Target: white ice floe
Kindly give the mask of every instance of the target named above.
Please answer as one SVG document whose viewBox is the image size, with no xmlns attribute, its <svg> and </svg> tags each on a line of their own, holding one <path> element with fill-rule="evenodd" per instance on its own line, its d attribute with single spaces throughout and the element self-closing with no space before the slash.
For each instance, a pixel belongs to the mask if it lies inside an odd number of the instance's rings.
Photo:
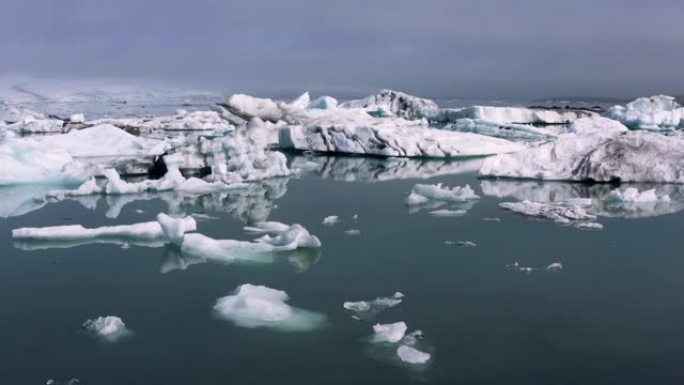
<svg viewBox="0 0 684 385">
<path fill-rule="evenodd" d="M 684 128 L 684 107 L 677 103 L 674 97 L 662 95 L 648 97 L 642 97 L 632 101 L 625 106 L 616 105 L 608 109 L 605 114 L 606 116 L 621 122 L 631 129 L 666 130 L 671 130 L 680 128 Z"/>
<path fill-rule="evenodd" d="M 237 326 L 248 328 L 258 328 L 262 327 L 285 331 L 299 332 L 312 330 L 322 326 L 325 322 L 326 317 L 322 314 L 293 307 L 287 304 L 289 297 L 284 291 L 276 290 L 268 287 L 249 284 L 243 284 L 237 288 L 233 294 L 225 297 L 219 298 L 213 308 L 219 316 L 232 322 Z"/>
<path fill-rule="evenodd" d="M 441 209 L 437 210 L 433 210 L 428 212 L 429 215 L 439 217 L 458 217 L 463 216 L 467 214 L 467 210 L 459 209 Z"/>
<path fill-rule="evenodd" d="M 539 202 L 534 202 L 526 200 L 519 202 L 505 202 L 499 204 L 501 207 L 520 214 L 536 217 L 550 219 L 557 223 L 578 225 L 588 222 L 594 222 L 597 217 L 587 212 L 587 207 L 591 206 L 592 202 L 591 199 L 577 199 L 568 199 L 570 200 L 549 203 Z"/>
<path fill-rule="evenodd" d="M 444 186 L 440 183 L 434 185 L 418 184 L 414 185 L 409 196 L 406 199 L 406 203 L 410 205 L 418 205 L 426 203 L 432 200 L 451 202 L 462 202 L 479 199 L 479 196 L 477 196 L 468 184 L 462 187 L 458 186 L 451 188 Z"/>
<path fill-rule="evenodd" d="M 93 319 L 90 319 L 83 323 L 82 328 L 96 336 L 110 342 L 114 342 L 125 336 L 130 334 L 130 330 L 127 329 L 122 319 L 116 316 L 106 316 Z"/>
<path fill-rule="evenodd" d="M 558 271 L 562 269 L 563 267 L 563 265 L 562 264 L 558 262 L 555 262 L 548 265 L 546 269 L 550 271 Z"/>
<path fill-rule="evenodd" d="M 397 354 L 401 360 L 407 363 L 412 364 L 424 364 L 431 359 L 431 355 L 430 354 L 418 350 L 410 346 L 406 345 L 400 345 L 397 349 Z"/>
<path fill-rule="evenodd" d="M 323 219 L 322 223 L 327 226 L 331 226 L 338 222 L 339 221 L 339 217 L 335 215 L 330 215 L 332 216 L 327 216 Z"/>
<path fill-rule="evenodd" d="M 388 308 L 394 307 L 400 304 L 403 300 L 404 294 L 397 292 L 391 297 L 379 297 L 373 300 L 367 301 L 352 301 L 344 302 L 343 307 L 347 310 L 353 313 L 353 315 L 359 319 L 370 319 L 382 311 Z"/>
<path fill-rule="evenodd" d="M 345 231 L 345 234 L 352 236 L 356 236 L 361 234 L 360 230 L 356 229 L 350 229 Z"/>
<path fill-rule="evenodd" d="M 398 322 L 390 324 L 375 324 L 373 327 L 374 335 L 371 342 L 383 342 L 394 343 L 398 342 L 402 340 L 407 329 L 407 326 L 405 322 Z"/>
<path fill-rule="evenodd" d="M 594 119 L 596 129 L 583 134 L 571 133 L 561 135 L 553 142 L 512 154 L 498 155 L 485 160 L 479 172 L 482 176 L 548 180 L 617 182 L 684 183 L 684 137 L 678 135 L 666 136 L 655 132 L 643 131 L 627 131 L 623 126 L 620 130 L 604 125 L 599 119 Z"/>
</svg>

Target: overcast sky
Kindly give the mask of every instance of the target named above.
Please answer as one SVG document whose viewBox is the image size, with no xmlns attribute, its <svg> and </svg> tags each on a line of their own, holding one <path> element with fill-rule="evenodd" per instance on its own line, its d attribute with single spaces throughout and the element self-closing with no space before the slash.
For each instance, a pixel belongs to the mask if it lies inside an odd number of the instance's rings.
<svg viewBox="0 0 684 385">
<path fill-rule="evenodd" d="M 549 96 L 629 96 L 684 92 L 684 0 L 582 0 L 578 1 L 532 0 L 381 0 L 297 1 L 275 0 L 2 0 L 0 30 L 0 75 L 16 74 L 56 78 L 108 78 L 137 79 L 218 90 L 271 93 L 305 89 L 339 92 L 389 87 L 430 96 L 540 97 Z"/>
</svg>

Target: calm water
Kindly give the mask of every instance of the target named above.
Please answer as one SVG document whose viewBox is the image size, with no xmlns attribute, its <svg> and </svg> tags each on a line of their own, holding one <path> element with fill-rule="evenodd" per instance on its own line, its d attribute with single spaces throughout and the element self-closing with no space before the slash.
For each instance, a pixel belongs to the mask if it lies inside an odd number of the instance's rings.
<svg viewBox="0 0 684 385">
<path fill-rule="evenodd" d="M 469 165 L 396 164 L 390 169 L 378 160 L 328 161 L 325 168 L 293 179 L 267 182 L 244 194 L 192 198 L 173 195 L 54 202 L 42 203 L 39 198 L 23 201 L 16 196 L 43 196 L 41 189 L 3 190 L 3 213 L 10 218 L 0 219 L 0 384 L 43 384 L 51 378 L 62 382 L 76 377 L 84 384 L 412 384 L 679 384 L 684 380 L 681 362 L 684 357 L 684 261 L 680 246 L 684 215 L 675 213 L 638 219 L 600 217 L 604 230 L 583 230 L 515 215 L 497 207 L 498 202 L 518 200 L 485 195 Z M 13 243 L 10 230 L 17 227 L 80 224 L 88 227 L 146 221 L 170 207 L 173 212 L 205 213 L 219 218 L 198 222 L 199 231 L 214 238 L 252 240 L 241 228 L 246 222 L 267 219 L 301 224 L 322 240 L 322 251 L 284 255 L 272 264 L 222 264 L 185 259 L 172 249 L 98 244 L 56 248 L 32 242 Z M 261 284 L 288 292 L 291 305 L 325 314 L 328 320 L 324 328 L 299 333 L 240 328 L 212 313 L 214 302 L 244 283 Z M 432 177 L 421 182 L 470 185 L 483 197 L 462 217 L 443 218 L 409 210 L 402 201 L 418 179 L 392 179 L 415 170 L 429 170 L 437 174 L 459 169 L 465 173 Z M 433 355 L 429 364 L 418 368 L 398 362 L 392 351 L 377 348 L 368 342 L 373 323 L 407 322 L 410 330 L 421 329 L 425 336 L 421 346 Z M 103 315 L 121 316 L 134 334 L 115 343 L 103 343 L 78 329 L 84 320 Z M 404 302 L 369 321 L 353 320 L 341 303 L 390 295 L 397 290 L 405 294 Z M 534 184 L 525 189 L 554 195 L 574 190 L 586 195 L 585 186 Z M 506 267 L 514 262 L 541 269 L 526 274 Z M 486 191 L 511 189 L 511 182 L 489 182 Z M 329 228 L 321 223 L 323 216 L 338 215 L 341 221 Z M 449 241 L 471 240 L 477 248 L 444 244 Z M 562 261 L 563 269 L 556 273 L 546 272 L 546 265 Z M 361 230 L 359 236 L 346 235 L 348 228 Z"/>
</svg>

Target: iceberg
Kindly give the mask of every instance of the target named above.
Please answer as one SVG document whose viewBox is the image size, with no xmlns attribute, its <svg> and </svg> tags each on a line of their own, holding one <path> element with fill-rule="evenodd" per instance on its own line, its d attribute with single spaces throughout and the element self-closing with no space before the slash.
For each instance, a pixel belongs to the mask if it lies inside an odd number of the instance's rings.
<svg viewBox="0 0 684 385">
<path fill-rule="evenodd" d="M 237 288 L 233 294 L 218 299 L 213 308 L 219 317 L 230 321 L 239 327 L 250 328 L 269 328 L 281 331 L 296 332 L 302 332 L 316 329 L 324 325 L 326 318 L 323 314 L 293 307 L 287 304 L 289 297 L 284 291 L 272 289 L 268 287 L 249 284 L 243 284 Z"/>
<path fill-rule="evenodd" d="M 562 108 L 532 107 L 528 108 L 522 107 L 471 106 L 471 107 L 448 109 L 436 109 L 425 113 L 424 115 L 429 121 L 444 124 L 457 122 L 461 119 L 469 119 L 482 122 L 488 122 L 503 125 L 519 125 L 523 124 L 542 125 L 550 125 L 569 124 L 576 120 L 584 118 L 591 118 L 599 116 L 598 112 L 591 109 L 577 108 Z"/>
<path fill-rule="evenodd" d="M 612 182 L 684 183 L 684 137 L 678 135 L 666 136 L 655 132 L 643 131 L 627 131 L 624 126 L 619 129 L 613 124 L 604 124 L 605 120 L 594 119 L 593 122 L 574 122 L 581 127 L 586 123 L 594 129 L 592 131 L 583 126 L 581 133 L 574 132 L 560 135 L 555 141 L 515 153 L 498 155 L 485 160 L 479 172 L 480 176 L 549 180 Z"/>
<path fill-rule="evenodd" d="M 0 101 L 0 131 L 6 130 L 23 134 L 29 134 L 38 133 L 42 134 L 49 133 L 61 133 L 63 129 L 64 121 L 53 117 L 49 117 L 41 113 L 36 112 L 27 108 L 12 106 Z"/>
<path fill-rule="evenodd" d="M 642 97 L 628 103 L 624 106 L 617 105 L 610 108 L 606 111 L 605 115 L 610 118 L 619 121 L 631 129 L 662 130 L 671 130 L 684 128 L 684 107 L 675 101 L 674 97 L 662 95 L 658 95 L 650 97 Z"/>
<path fill-rule="evenodd" d="M 330 215 L 332 216 L 327 216 L 323 219 L 322 223 L 327 226 L 332 226 L 339 221 L 339 220 L 338 216 L 334 215 Z"/>
<path fill-rule="evenodd" d="M 116 316 L 105 316 L 93 319 L 89 319 L 82 324 L 83 329 L 104 340 L 110 342 L 115 342 L 121 338 L 132 333 L 127 329 L 122 319 Z"/>
</svg>

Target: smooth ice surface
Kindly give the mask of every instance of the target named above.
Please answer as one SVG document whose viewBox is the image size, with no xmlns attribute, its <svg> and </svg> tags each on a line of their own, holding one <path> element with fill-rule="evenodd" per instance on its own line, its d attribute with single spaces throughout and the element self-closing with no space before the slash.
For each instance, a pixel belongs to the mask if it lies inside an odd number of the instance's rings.
<svg viewBox="0 0 684 385">
<path fill-rule="evenodd" d="M 111 342 L 114 342 L 130 333 L 122 319 L 116 316 L 102 316 L 104 317 L 99 317 L 85 321 L 82 326 L 88 332 L 92 333 L 98 337 Z"/>
<path fill-rule="evenodd" d="M 402 340 L 407 329 L 407 326 L 405 322 L 397 322 L 390 324 L 377 324 L 373 325 L 374 335 L 372 339 L 373 342 L 383 342 L 394 343 L 398 342 Z"/>
<path fill-rule="evenodd" d="M 286 303 L 289 299 L 288 295 L 283 291 L 273 289 L 268 287 L 249 284 L 243 284 L 231 295 L 219 298 L 213 308 L 219 316 L 234 323 L 237 327 L 252 328 L 269 328 L 282 331 L 301 332 L 313 330 L 320 327 L 324 324 L 326 317 L 322 314 L 293 307 Z"/>
<path fill-rule="evenodd" d="M 431 356 L 429 353 L 422 352 L 410 346 L 402 345 L 397 348 L 397 354 L 402 361 L 412 364 L 423 364 L 430 360 Z"/>
</svg>

